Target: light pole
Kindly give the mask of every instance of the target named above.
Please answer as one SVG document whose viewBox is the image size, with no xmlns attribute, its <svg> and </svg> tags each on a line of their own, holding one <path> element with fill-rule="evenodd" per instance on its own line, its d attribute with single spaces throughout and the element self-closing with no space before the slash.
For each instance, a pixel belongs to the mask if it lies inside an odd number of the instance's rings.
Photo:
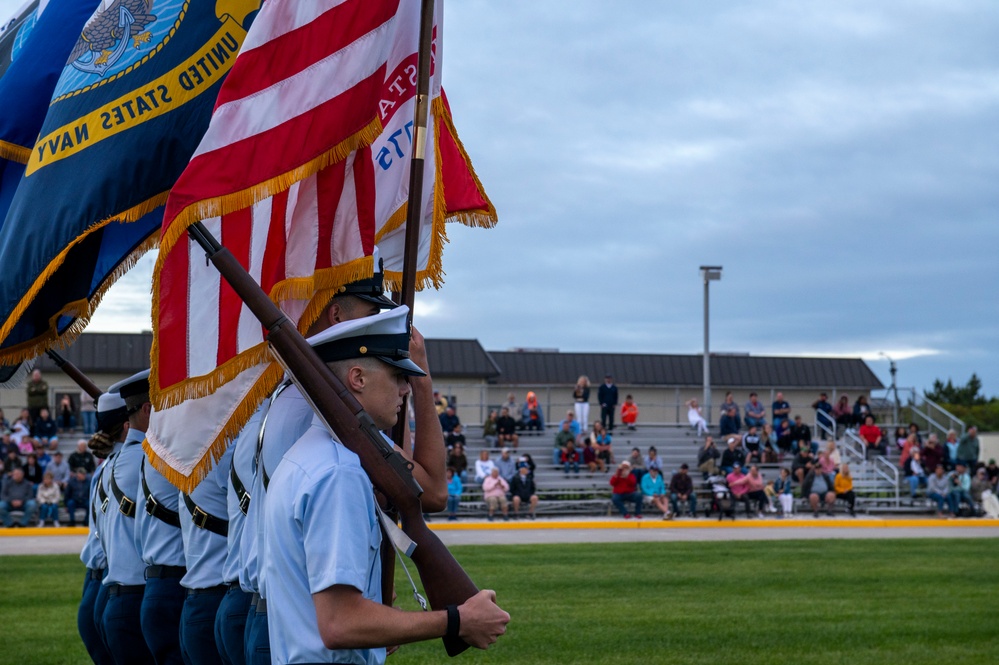
<svg viewBox="0 0 999 665">
<path fill-rule="evenodd" d="M 883 357 L 889 361 L 889 365 L 891 378 L 891 388 L 893 395 L 893 415 L 894 423 L 897 427 L 899 423 L 899 402 L 896 379 L 897 367 L 894 360 L 884 352 L 879 352 L 879 356 Z"/>
<path fill-rule="evenodd" d="M 703 367 L 703 403 L 704 407 L 703 414 L 708 423 L 712 421 L 711 408 L 711 396 L 709 338 L 709 282 L 721 279 L 722 266 L 699 266 L 704 285 L 704 344 Z"/>
</svg>

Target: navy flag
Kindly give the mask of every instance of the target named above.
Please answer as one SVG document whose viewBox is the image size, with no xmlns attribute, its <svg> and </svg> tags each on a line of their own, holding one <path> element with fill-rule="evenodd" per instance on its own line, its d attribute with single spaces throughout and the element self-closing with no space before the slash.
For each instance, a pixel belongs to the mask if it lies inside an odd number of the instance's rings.
<svg viewBox="0 0 999 665">
<path fill-rule="evenodd" d="M 68 344 L 82 331 L 107 288 L 158 240 L 163 202 L 206 130 L 222 79 L 231 67 L 260 0 L 101 0 L 69 48 L 42 125 L 0 231 L 0 255 L 6 270 L 0 285 L 0 364 L 16 364 L 56 345 Z"/>
</svg>

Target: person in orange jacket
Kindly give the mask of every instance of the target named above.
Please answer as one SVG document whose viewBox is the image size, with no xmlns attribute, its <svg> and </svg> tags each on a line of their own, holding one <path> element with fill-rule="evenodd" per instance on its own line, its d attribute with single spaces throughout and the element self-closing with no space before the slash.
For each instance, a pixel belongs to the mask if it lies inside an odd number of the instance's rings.
<svg viewBox="0 0 999 665">
<path fill-rule="evenodd" d="M 621 407 L 621 421 L 630 430 L 634 431 L 636 428 L 635 424 L 640 410 L 633 400 L 632 395 L 628 394 L 626 397 L 624 402 Z"/>
</svg>

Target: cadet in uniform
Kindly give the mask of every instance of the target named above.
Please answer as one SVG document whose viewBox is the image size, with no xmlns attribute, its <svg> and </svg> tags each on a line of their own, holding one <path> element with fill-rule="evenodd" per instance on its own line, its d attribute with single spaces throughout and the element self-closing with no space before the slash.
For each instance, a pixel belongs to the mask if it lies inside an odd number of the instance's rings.
<svg viewBox="0 0 999 665">
<path fill-rule="evenodd" d="M 214 665 L 222 663 L 215 639 L 215 621 L 219 606 L 228 588 L 223 582 L 223 568 L 226 559 L 229 522 L 227 510 L 227 478 L 232 466 L 233 446 L 230 445 L 214 467 L 190 494 L 181 494 L 181 526 L 187 572 L 180 582 L 186 593 L 180 624 L 180 640 L 182 654 L 187 665 Z"/>
<path fill-rule="evenodd" d="M 463 603 L 449 622 L 448 611 L 403 612 L 381 605 L 380 524 L 373 489 L 356 455 L 340 444 L 316 416 L 308 430 L 287 452 L 270 480 L 264 516 L 268 528 L 261 558 L 261 576 L 267 598 L 271 652 L 275 663 L 382 663 L 385 658 L 385 646 L 441 637 L 451 631 L 473 646 L 485 648 L 504 632 L 510 616 L 495 604 L 495 594 L 485 589 Z M 426 371 L 410 359 L 405 306 L 371 317 L 341 324 L 310 338 L 310 344 L 360 402 L 379 428 L 388 430 L 395 424 L 410 389 L 408 378 L 426 376 Z"/>
<path fill-rule="evenodd" d="M 103 629 L 100 622 L 107 600 L 106 588 L 102 583 L 107 567 L 107 560 L 100 539 L 97 517 L 101 504 L 98 492 L 102 474 L 110 465 L 106 462 L 95 470 L 91 482 L 88 523 L 89 527 L 88 537 L 81 552 L 81 560 L 87 568 L 77 620 L 79 632 L 90 657 L 98 665 L 114 665 L 113 657 L 104 642 Z M 127 429 L 127 408 L 118 393 L 104 393 L 98 400 L 96 416 L 98 424 L 98 430 L 90 441 L 90 447 L 97 458 L 106 459 L 119 450 Z"/>
<path fill-rule="evenodd" d="M 136 543 L 145 564 L 146 587 L 141 606 L 141 625 L 143 635 L 157 665 L 183 665 L 180 644 L 180 619 L 186 593 L 180 581 L 186 573 L 186 568 L 179 510 L 179 491 L 145 457 L 133 482 L 139 499 L 135 531 Z M 133 424 L 132 428 L 142 427 L 141 437 L 148 426 L 150 409 L 148 398 L 148 380 L 142 396 L 149 409 L 143 423 Z"/>
<path fill-rule="evenodd" d="M 240 555 L 246 578 L 241 574 L 243 587 L 253 592 L 245 630 L 245 662 L 250 665 L 263 665 L 271 662 L 268 641 L 266 595 L 259 573 L 258 558 L 265 537 L 264 506 L 269 477 L 289 447 L 312 424 L 313 410 L 294 385 L 282 386 L 259 411 L 260 425 L 238 441 L 236 457 L 240 458 L 240 446 L 253 445 L 256 451 L 256 465 L 251 492 L 252 497 L 240 544 Z M 442 510 L 446 504 L 445 454 L 439 420 L 432 402 L 432 384 L 428 377 L 419 384 L 420 395 L 417 404 L 418 422 L 414 473 L 424 490 L 422 501 L 428 511 Z M 314 335 L 333 326 L 377 314 L 381 310 L 397 306 L 383 294 L 383 271 L 376 247 L 373 259 L 378 269 L 372 277 L 346 285 L 309 330 L 308 335 Z M 417 354 L 425 358 L 422 336 L 416 333 Z"/>
<path fill-rule="evenodd" d="M 145 566 L 136 536 L 137 481 L 144 454 L 141 446 L 151 410 L 148 398 L 148 369 L 110 387 L 108 392 L 119 393 L 125 403 L 129 421 L 129 428 L 121 450 L 106 462 L 111 466 L 102 473 L 98 491 L 103 511 L 98 514 L 99 530 L 108 565 L 103 584 L 107 587 L 108 599 L 102 617 L 105 642 L 118 665 L 146 665 L 154 661 L 142 633 L 140 614 L 145 587 Z"/>
</svg>

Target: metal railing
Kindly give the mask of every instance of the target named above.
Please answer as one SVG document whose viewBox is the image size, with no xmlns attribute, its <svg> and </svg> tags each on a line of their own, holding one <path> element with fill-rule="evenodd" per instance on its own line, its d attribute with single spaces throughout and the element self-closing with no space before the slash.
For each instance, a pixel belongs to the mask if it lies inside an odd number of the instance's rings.
<svg viewBox="0 0 999 665">
<path fill-rule="evenodd" d="M 904 403 L 897 405 L 900 411 L 908 412 L 909 422 L 915 422 L 924 432 L 937 434 L 941 440 L 945 439 L 948 431 L 953 429 L 959 436 L 964 434 L 966 430 L 966 424 L 959 418 L 928 398 L 920 391 L 913 388 L 898 388 L 899 401 Z M 872 399 L 876 399 L 888 404 L 894 404 L 893 395 L 890 388 L 883 390 L 883 396 L 877 396 L 878 391 L 872 391 Z M 884 423 L 892 429 L 898 426 L 904 426 L 909 423 Z"/>
</svg>

